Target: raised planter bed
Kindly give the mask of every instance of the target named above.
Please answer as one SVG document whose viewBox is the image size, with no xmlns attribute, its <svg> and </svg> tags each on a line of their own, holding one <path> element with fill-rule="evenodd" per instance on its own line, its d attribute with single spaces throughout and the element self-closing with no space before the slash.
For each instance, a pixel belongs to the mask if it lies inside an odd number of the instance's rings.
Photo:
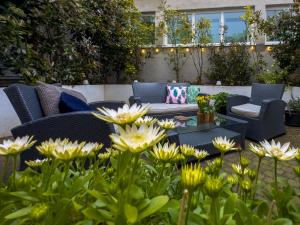
<svg viewBox="0 0 300 225">
<path fill-rule="evenodd" d="M 287 126 L 291 126 L 300 127 L 300 112 L 290 111 L 286 111 L 285 116 L 285 123 Z"/>
</svg>

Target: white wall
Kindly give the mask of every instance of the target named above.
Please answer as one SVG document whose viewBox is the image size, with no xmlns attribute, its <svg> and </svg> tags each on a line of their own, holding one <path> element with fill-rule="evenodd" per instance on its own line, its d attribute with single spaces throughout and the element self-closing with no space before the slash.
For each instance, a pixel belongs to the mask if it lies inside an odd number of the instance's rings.
<svg viewBox="0 0 300 225">
<path fill-rule="evenodd" d="M 66 88 L 72 89 L 76 90 L 80 92 L 87 98 L 88 102 L 108 100 L 119 100 L 128 102 L 128 98 L 132 95 L 132 90 L 131 85 L 77 85 L 75 86 L 66 86 Z M 0 137 L 4 137 L 12 135 L 9 130 L 21 124 L 14 110 L 2 88 L 0 88 Z M 233 94 L 239 94 L 243 95 L 250 96 L 251 92 L 251 86 L 210 86 L 200 85 L 201 93 L 214 94 L 221 92 L 227 92 Z M 294 97 L 300 97 L 300 87 L 293 87 L 293 93 Z M 284 95 L 283 100 L 287 101 L 291 98 L 290 89 L 287 89 Z"/>
</svg>

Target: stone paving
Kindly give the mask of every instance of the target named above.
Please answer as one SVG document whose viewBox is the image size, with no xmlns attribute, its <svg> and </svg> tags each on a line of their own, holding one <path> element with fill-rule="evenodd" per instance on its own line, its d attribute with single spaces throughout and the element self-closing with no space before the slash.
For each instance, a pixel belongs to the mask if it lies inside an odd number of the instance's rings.
<svg viewBox="0 0 300 225">
<path fill-rule="evenodd" d="M 298 177 L 294 173 L 293 169 L 297 164 L 296 160 L 292 160 L 288 161 L 284 161 L 278 162 L 278 175 L 284 178 L 288 181 L 290 185 L 300 190 L 300 181 Z M 259 180 L 265 182 L 263 183 L 269 184 L 274 181 L 274 161 L 269 158 L 265 158 L 262 160 L 259 177 Z M 287 134 L 282 136 L 275 139 L 276 141 L 280 141 L 281 143 L 290 142 L 292 146 L 296 147 L 300 147 L 300 128 L 292 127 L 287 127 Z M 239 153 L 230 153 L 225 156 L 225 160 L 224 171 L 232 173 L 231 164 L 239 162 Z M 247 149 L 241 153 L 250 160 L 250 166 L 252 169 L 256 169 L 258 160 L 256 156 L 250 151 L 246 148 Z M 251 141 L 246 141 L 247 148 L 250 142 Z"/>
<path fill-rule="evenodd" d="M 278 162 L 278 174 L 283 177 L 286 178 L 291 185 L 299 189 L 300 189 L 300 182 L 298 176 L 297 178 L 293 170 L 293 169 L 297 164 L 296 160 L 290 160 L 292 161 Z M 263 181 L 265 183 L 269 184 L 273 182 L 274 178 L 274 168 L 273 164 L 274 164 L 273 160 L 269 158 L 265 158 L 261 163 L 260 176 L 259 180 Z M 281 143 L 290 142 L 292 146 L 296 147 L 300 147 L 300 128 L 292 127 L 287 127 L 287 134 L 275 139 L 276 141 L 280 141 Z M 232 173 L 231 164 L 239 162 L 239 154 L 235 152 L 225 155 L 225 160 L 224 171 Z M 246 149 L 246 150 L 241 153 L 250 160 L 250 167 L 256 170 L 257 164 L 257 157 L 253 153 Z M 3 165 L 3 159 L 0 155 L 0 172 Z M 247 147 L 251 141 L 246 141 L 246 145 Z M 2 142 L 0 138 L 0 143 Z"/>
</svg>

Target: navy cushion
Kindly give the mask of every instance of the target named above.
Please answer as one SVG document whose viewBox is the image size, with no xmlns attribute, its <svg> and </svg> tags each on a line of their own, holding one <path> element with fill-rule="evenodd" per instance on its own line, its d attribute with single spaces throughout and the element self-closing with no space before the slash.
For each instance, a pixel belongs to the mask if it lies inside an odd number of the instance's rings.
<svg viewBox="0 0 300 225">
<path fill-rule="evenodd" d="M 59 107 L 60 113 L 74 112 L 79 111 L 92 111 L 91 107 L 85 102 L 82 100 L 72 95 L 62 92 L 61 97 L 60 95 Z"/>
</svg>

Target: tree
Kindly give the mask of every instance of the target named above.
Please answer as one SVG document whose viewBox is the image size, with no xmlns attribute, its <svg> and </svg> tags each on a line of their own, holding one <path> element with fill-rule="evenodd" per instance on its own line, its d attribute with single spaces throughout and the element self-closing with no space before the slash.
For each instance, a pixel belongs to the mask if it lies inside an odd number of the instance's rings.
<svg viewBox="0 0 300 225">
<path fill-rule="evenodd" d="M 204 61 L 203 56 L 204 48 L 208 45 L 206 44 L 211 43 L 212 39 L 211 33 L 210 32 L 211 24 L 210 20 L 201 17 L 199 21 L 198 21 L 196 25 L 196 29 L 194 35 L 194 41 L 195 45 L 192 49 L 191 54 L 193 63 L 198 75 L 198 82 L 201 83 L 203 75 L 203 67 Z"/>
<path fill-rule="evenodd" d="M 162 12 L 161 18 L 159 25 L 157 29 L 159 35 L 162 36 L 166 35 L 168 39 L 168 44 L 171 44 L 171 49 L 168 54 L 169 63 L 172 65 L 172 69 L 176 72 L 176 80 L 179 81 L 184 79 L 179 75 L 188 58 L 188 55 L 185 48 L 181 46 L 192 42 L 192 29 L 190 21 L 189 23 L 188 15 L 175 9 L 173 9 L 166 5 L 165 0 L 160 7 L 160 11 Z"/>
</svg>

